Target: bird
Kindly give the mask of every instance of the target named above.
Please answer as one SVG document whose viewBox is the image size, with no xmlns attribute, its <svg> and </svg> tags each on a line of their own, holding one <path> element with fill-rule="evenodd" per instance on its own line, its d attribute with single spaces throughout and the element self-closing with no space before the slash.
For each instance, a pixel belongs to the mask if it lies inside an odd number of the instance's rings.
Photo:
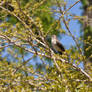
<svg viewBox="0 0 92 92">
<path fill-rule="evenodd" d="M 51 40 L 51 42 L 52 48 L 55 53 L 59 53 L 61 56 L 65 50 L 64 46 L 60 43 L 56 36 L 57 35 L 52 35 Z"/>
</svg>

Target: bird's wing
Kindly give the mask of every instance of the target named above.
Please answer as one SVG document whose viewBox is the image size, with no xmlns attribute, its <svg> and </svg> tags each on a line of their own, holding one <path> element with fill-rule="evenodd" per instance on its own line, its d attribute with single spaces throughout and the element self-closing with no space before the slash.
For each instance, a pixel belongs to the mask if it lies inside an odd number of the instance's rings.
<svg viewBox="0 0 92 92">
<path fill-rule="evenodd" d="M 65 49 L 63 45 L 58 41 L 57 42 L 57 46 L 62 50 L 60 51 L 65 51 Z"/>
</svg>

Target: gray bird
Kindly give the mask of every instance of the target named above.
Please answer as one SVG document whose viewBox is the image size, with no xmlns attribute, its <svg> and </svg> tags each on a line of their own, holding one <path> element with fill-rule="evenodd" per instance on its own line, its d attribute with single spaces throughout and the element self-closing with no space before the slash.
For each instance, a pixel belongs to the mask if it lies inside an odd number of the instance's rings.
<svg viewBox="0 0 92 92">
<path fill-rule="evenodd" d="M 62 54 L 65 50 L 64 46 L 59 42 L 56 36 L 57 35 L 53 35 L 51 39 L 52 49 L 53 47 L 54 52 L 58 53 L 62 55 Z"/>
</svg>

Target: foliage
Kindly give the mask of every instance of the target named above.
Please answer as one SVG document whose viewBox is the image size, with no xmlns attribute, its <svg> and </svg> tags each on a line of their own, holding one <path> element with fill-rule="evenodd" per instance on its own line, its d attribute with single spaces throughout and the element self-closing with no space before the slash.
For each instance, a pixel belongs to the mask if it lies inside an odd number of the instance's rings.
<svg viewBox="0 0 92 92">
<path fill-rule="evenodd" d="M 83 26 L 84 30 L 82 35 L 83 41 L 84 42 L 83 45 L 84 49 L 84 53 L 88 60 L 84 62 L 86 63 L 84 64 L 85 66 L 86 71 L 90 73 L 92 70 L 91 65 L 92 67 L 92 16 L 91 18 L 92 12 L 92 0 L 82 0 L 82 3 L 84 7 L 83 6 L 84 11 L 83 15 L 86 17 L 86 21 L 84 20 L 82 24 L 83 24 Z M 84 3 L 85 2 L 87 3 Z"/>
<path fill-rule="evenodd" d="M 84 62 L 87 60 L 86 56 L 82 55 L 83 51 L 80 47 L 80 46 L 79 42 L 83 41 L 79 38 L 78 41 L 73 35 L 69 27 L 69 22 L 70 24 L 71 19 L 75 20 L 81 20 L 83 17 L 73 15 L 68 12 L 73 6 L 77 4 L 80 0 L 76 2 L 71 6 L 67 9 L 67 3 L 62 0 L 54 0 L 56 1 L 50 0 L 2 0 L 4 1 L 0 1 L 0 49 L 1 56 L 0 57 L 0 91 L 4 91 L 7 92 L 8 89 L 11 92 L 15 92 L 15 91 L 19 92 L 26 91 L 24 92 L 38 91 L 45 92 L 43 91 L 56 92 L 85 92 L 85 91 L 90 92 L 92 91 L 92 73 L 88 74 L 87 72 L 77 66 L 82 62 Z M 72 49 L 67 50 L 61 55 L 57 54 L 52 50 L 50 42 L 50 38 L 48 39 L 47 40 L 48 36 L 52 36 L 54 34 L 58 35 L 61 34 L 68 35 L 72 37 L 76 44 L 76 47 L 70 48 Z M 55 20 L 53 16 L 55 12 L 56 13 L 60 14 L 59 19 Z M 63 30 L 61 24 L 60 25 L 61 21 L 65 24 L 67 31 Z M 33 66 L 36 66 L 31 64 L 35 62 L 37 62 L 38 59 L 39 64 L 35 67 Z M 58 9 L 53 9 L 52 6 L 56 7 Z M 61 6 L 61 4 L 64 10 L 65 11 L 62 11 Z"/>
<path fill-rule="evenodd" d="M 91 62 L 92 60 L 92 58 L 90 57 L 92 53 L 92 44 L 90 44 L 88 43 L 92 43 L 91 38 L 92 40 L 92 26 L 91 28 L 92 24 L 92 19 L 91 21 L 92 17 L 91 19 L 92 9 L 92 1 L 91 0 L 82 0 L 83 6 L 86 6 L 85 8 L 83 7 L 84 11 L 84 15 L 85 15 L 87 20 L 82 24 L 84 24 L 84 31 L 83 35 L 84 41 L 87 43 L 85 44 L 84 42 L 84 46 L 85 50 L 84 48 L 85 55 L 87 56 L 87 59 L 88 57 Z M 86 2 L 87 1 L 87 3 L 84 4 L 84 2 Z M 90 37 L 90 41 L 89 39 Z M 88 18 L 89 19 L 87 19 L 87 18 Z"/>
</svg>

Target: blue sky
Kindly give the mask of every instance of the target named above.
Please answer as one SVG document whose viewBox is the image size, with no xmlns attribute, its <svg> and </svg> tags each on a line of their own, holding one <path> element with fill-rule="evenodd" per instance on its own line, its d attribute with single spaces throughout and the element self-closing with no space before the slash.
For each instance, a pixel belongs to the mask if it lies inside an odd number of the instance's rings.
<svg viewBox="0 0 92 92">
<path fill-rule="evenodd" d="M 70 28 L 70 30 L 72 33 L 77 38 L 80 37 L 80 29 L 81 29 L 81 24 L 78 22 L 78 20 L 72 20 L 70 21 L 69 28 Z M 72 37 L 69 37 L 69 36 L 65 36 L 60 40 L 62 44 L 62 42 L 66 49 L 69 49 L 71 46 L 75 46 L 75 42 L 73 40 Z M 83 10 L 81 8 L 82 7 L 82 3 L 80 2 L 75 5 L 72 9 L 69 10 L 69 11 L 71 14 L 74 14 L 74 15 L 81 16 L 83 12 Z M 68 2 L 68 5 L 72 5 L 76 0 L 74 0 L 72 1 L 72 0 L 70 0 L 71 2 Z M 85 68 L 83 67 L 83 62 L 80 63 L 79 67 L 81 67 L 82 69 Z M 66 29 L 65 26 L 63 25 L 63 28 Z M 68 7 L 69 7 L 69 6 Z"/>
<path fill-rule="evenodd" d="M 79 20 L 71 20 L 69 26 L 70 29 L 72 33 L 75 37 L 79 37 L 80 35 L 80 30 L 81 26 L 78 21 Z M 61 42 L 62 44 L 63 42 L 63 44 L 66 48 L 67 49 L 71 48 L 70 47 L 75 45 L 75 43 L 72 38 L 68 36 L 64 36 L 61 40 L 59 39 Z M 80 9 L 82 6 L 81 2 L 80 2 L 76 4 L 73 8 L 69 10 L 70 13 L 75 15 L 80 16 L 82 15 L 83 11 L 84 10 Z M 68 2 L 68 8 L 69 6 L 70 5 L 71 5 L 77 0 L 72 1 L 74 0 L 70 0 L 70 2 Z M 62 26 L 65 30 L 66 29 L 64 25 Z"/>
</svg>

